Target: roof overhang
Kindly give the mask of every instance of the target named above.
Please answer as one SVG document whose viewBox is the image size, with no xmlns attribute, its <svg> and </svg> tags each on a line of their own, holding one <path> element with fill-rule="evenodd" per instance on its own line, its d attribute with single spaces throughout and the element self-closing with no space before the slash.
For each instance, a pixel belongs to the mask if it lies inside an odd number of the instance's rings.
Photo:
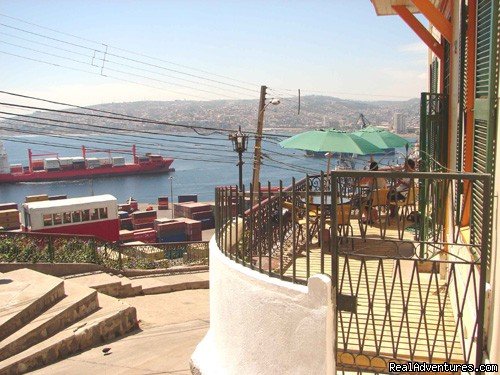
<svg viewBox="0 0 500 375">
<path fill-rule="evenodd" d="M 371 0 L 372 3 L 378 16 L 397 15 L 396 11 L 393 8 L 394 5 L 401 5 L 406 6 L 411 13 L 420 13 L 419 9 L 417 8 L 411 0 Z M 441 4 L 444 0 L 429 0 L 436 8 L 440 8 Z"/>
</svg>

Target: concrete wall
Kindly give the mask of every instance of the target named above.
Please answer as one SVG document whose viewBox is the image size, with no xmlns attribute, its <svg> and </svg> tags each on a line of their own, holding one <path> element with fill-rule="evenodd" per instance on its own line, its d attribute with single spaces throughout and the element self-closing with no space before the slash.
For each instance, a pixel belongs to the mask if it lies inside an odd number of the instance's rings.
<svg viewBox="0 0 500 375">
<path fill-rule="evenodd" d="M 333 311 L 331 279 L 326 275 L 318 275 L 310 278 L 307 286 L 297 285 L 264 275 L 231 261 L 222 254 L 213 239 L 210 244 L 210 330 L 192 355 L 192 373 L 211 374 L 250 374 L 334 374 L 333 338 Z"/>
</svg>

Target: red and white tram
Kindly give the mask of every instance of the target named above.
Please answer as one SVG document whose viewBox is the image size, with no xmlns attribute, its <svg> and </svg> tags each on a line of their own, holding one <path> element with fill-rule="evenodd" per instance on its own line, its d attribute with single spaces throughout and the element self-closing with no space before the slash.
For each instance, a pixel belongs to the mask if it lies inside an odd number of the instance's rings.
<svg viewBox="0 0 500 375">
<path fill-rule="evenodd" d="M 104 195 L 57 200 L 34 202 L 23 204 L 23 211 L 21 216 L 22 230 L 28 232 L 35 232 L 65 234 L 92 235 L 108 241 L 118 241 L 120 224 L 119 222 L 117 200 L 113 195 Z"/>
</svg>

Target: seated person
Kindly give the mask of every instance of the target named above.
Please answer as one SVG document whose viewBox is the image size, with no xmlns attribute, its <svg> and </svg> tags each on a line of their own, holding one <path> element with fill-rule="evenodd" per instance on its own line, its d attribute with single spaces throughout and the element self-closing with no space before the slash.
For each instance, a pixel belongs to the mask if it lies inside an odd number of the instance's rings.
<svg viewBox="0 0 500 375">
<path fill-rule="evenodd" d="M 369 177 L 361 179 L 360 184 L 364 185 L 369 187 L 368 199 L 365 203 L 363 219 L 364 222 L 368 221 L 370 224 L 375 218 L 372 217 L 373 213 L 369 208 L 370 208 L 372 204 L 372 200 L 370 197 L 371 193 L 374 191 L 388 188 L 387 182 L 385 178 L 381 177 Z M 374 161 L 370 162 L 369 171 L 378 171 L 378 163 Z"/>
<path fill-rule="evenodd" d="M 406 197 L 402 192 L 408 191 L 412 185 L 412 179 L 410 178 L 403 178 L 398 180 L 395 191 L 396 191 L 396 194 L 392 194 L 391 196 L 391 200 L 393 201 L 406 199 Z M 410 173 L 415 171 L 415 164 L 414 160 L 410 159 L 408 159 L 405 163 L 403 170 L 403 171 L 408 172 Z"/>
<path fill-rule="evenodd" d="M 375 177 L 373 178 L 369 177 L 365 177 L 360 180 L 360 185 L 369 186 L 370 190 L 379 189 L 383 189 L 387 188 L 387 182 L 385 178 L 381 177 Z M 379 167 L 378 168 L 378 163 L 374 161 L 373 160 L 370 164 L 369 169 L 371 171 L 378 171 Z"/>
</svg>

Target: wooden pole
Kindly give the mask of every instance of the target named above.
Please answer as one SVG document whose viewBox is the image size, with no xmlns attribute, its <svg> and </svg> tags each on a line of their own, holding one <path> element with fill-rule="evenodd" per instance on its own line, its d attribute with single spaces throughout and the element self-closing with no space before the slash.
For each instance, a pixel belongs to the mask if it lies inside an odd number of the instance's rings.
<svg viewBox="0 0 500 375">
<path fill-rule="evenodd" d="M 265 103 L 265 99 L 267 87 L 265 86 L 261 86 L 260 99 L 259 105 L 258 120 L 254 151 L 254 159 L 253 172 L 252 183 L 254 187 L 259 187 L 260 174 L 261 152 L 261 148 L 263 128 L 264 117 Z"/>
</svg>

